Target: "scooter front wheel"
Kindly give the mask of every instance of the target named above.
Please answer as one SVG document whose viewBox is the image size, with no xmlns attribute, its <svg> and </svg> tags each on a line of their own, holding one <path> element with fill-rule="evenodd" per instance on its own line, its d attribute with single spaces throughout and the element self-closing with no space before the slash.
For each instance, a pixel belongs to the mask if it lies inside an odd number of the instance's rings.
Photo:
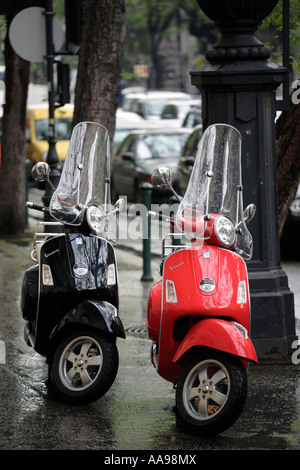
<svg viewBox="0 0 300 470">
<path fill-rule="evenodd" d="M 119 361 L 118 352 L 114 339 L 110 339 L 100 332 L 88 329 L 84 330 L 80 329 L 74 331 L 61 341 L 54 354 L 53 359 L 49 365 L 50 371 L 50 384 L 51 390 L 57 397 L 66 402 L 80 404 L 86 404 L 97 400 L 107 392 L 113 383 L 117 374 Z"/>
<path fill-rule="evenodd" d="M 227 355 L 220 354 L 214 351 L 210 351 L 197 356 L 191 361 L 183 371 L 179 379 L 176 390 L 176 401 L 178 413 L 179 423 L 187 426 L 199 434 L 207 436 L 213 436 L 218 434 L 229 428 L 237 419 L 243 410 L 247 394 L 247 374 L 241 362 L 237 359 Z"/>
</svg>

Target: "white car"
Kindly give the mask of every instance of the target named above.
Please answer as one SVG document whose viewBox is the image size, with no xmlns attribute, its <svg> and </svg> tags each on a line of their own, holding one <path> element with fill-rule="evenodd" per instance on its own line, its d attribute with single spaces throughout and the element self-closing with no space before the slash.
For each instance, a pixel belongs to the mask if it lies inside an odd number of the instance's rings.
<svg viewBox="0 0 300 470">
<path fill-rule="evenodd" d="M 128 111 L 124 111 L 122 108 L 118 108 L 116 114 L 116 120 L 114 138 L 114 150 L 117 151 L 117 149 L 120 144 L 131 131 L 137 129 L 146 129 L 154 127 L 153 121 L 147 121 L 139 115 L 133 112 Z"/>
<path fill-rule="evenodd" d="M 147 120 L 156 120 L 160 119 L 161 113 L 163 108 L 167 101 L 172 99 L 181 100 L 187 100 L 193 98 L 190 94 L 182 92 L 172 91 L 148 91 L 144 93 L 129 93 L 124 95 L 122 106 L 123 111 L 129 111 L 134 112 L 138 114 Z"/>
<path fill-rule="evenodd" d="M 184 121 L 189 111 L 194 110 L 192 109 L 199 110 L 201 107 L 201 98 L 196 99 L 182 100 L 171 100 L 166 103 L 162 111 L 161 116 L 162 122 L 164 126 L 180 127 L 183 126 Z"/>
</svg>

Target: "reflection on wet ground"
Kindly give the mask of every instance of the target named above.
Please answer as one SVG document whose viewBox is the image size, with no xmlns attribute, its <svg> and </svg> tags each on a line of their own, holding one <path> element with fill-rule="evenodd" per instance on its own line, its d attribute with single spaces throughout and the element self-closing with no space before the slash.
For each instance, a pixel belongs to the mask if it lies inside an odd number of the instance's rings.
<svg viewBox="0 0 300 470">
<path fill-rule="evenodd" d="M 169 450 L 178 451 L 259 449 L 272 450 L 300 450 L 300 367 L 290 363 L 251 366 L 248 374 L 249 384 L 248 399 L 243 413 L 239 419 L 230 429 L 213 439 L 200 438 L 179 428 L 176 423 L 175 394 L 172 386 L 157 375 L 150 362 L 150 343 L 145 333 L 146 301 L 151 284 L 140 282 L 142 261 L 140 257 L 118 250 L 120 289 L 120 307 L 121 317 L 127 332 L 127 339 L 118 341 L 120 365 L 116 380 L 106 396 L 89 406 L 72 406 L 53 402 L 48 395 L 45 380 L 47 376 L 47 367 L 43 359 L 24 343 L 23 336 L 23 322 L 20 311 L 20 296 L 23 270 L 30 265 L 30 243 L 27 238 L 18 243 L 0 240 L 0 270 L 1 294 L 0 339 L 6 343 L 6 364 L 0 364 L 0 388 L 1 392 L 0 413 L 1 450 L 125 450 Z"/>
</svg>

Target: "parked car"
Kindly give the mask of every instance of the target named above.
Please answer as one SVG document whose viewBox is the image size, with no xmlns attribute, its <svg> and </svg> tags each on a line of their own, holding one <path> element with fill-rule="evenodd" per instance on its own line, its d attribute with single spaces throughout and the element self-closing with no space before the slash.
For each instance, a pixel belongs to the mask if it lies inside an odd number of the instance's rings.
<svg viewBox="0 0 300 470">
<path fill-rule="evenodd" d="M 178 192 L 179 195 L 184 195 L 187 187 L 190 175 L 202 136 L 202 125 L 200 124 L 195 127 L 190 134 L 185 143 L 182 150 L 181 156 L 178 163 L 178 166 L 173 182 L 174 189 Z"/>
<path fill-rule="evenodd" d="M 183 126 L 183 123 L 188 112 L 194 109 L 200 109 L 201 103 L 201 99 L 190 99 L 188 100 L 171 100 L 166 103 L 162 111 L 161 115 L 161 119 L 165 121 L 165 125 L 175 127 L 179 127 Z"/>
<path fill-rule="evenodd" d="M 132 130 L 139 129 L 154 128 L 154 122 L 145 120 L 143 117 L 133 112 L 128 111 L 124 111 L 122 108 L 118 108 L 116 114 L 116 120 L 114 137 L 113 142 L 114 140 L 114 148 L 116 153 L 119 145 Z"/>
<path fill-rule="evenodd" d="M 201 107 L 192 106 L 194 107 L 189 111 L 188 112 L 185 117 L 182 124 L 182 127 L 194 128 L 196 126 L 200 124 L 202 124 L 202 112 Z"/>
<path fill-rule="evenodd" d="M 119 196 L 126 196 L 130 202 L 142 202 L 142 190 L 139 185 L 144 182 L 151 182 L 151 175 L 155 168 L 159 166 L 168 166 L 171 170 L 176 171 L 179 158 L 185 142 L 190 132 L 190 129 L 160 129 L 138 130 L 132 131 L 124 140 L 120 145 L 117 153 L 114 157 L 113 164 L 112 181 L 113 201 Z M 171 194 L 170 190 L 160 190 L 153 187 L 152 196 L 152 202 L 164 202 L 168 201 Z"/>
<path fill-rule="evenodd" d="M 171 99 L 184 100 L 191 99 L 191 95 L 187 93 L 172 91 L 148 91 L 144 93 L 131 93 L 125 94 L 123 100 L 122 107 L 124 111 L 129 111 L 134 112 L 142 116 L 145 120 L 154 119 L 159 119 L 163 108 L 166 102 Z"/>
<path fill-rule="evenodd" d="M 27 108 L 25 133 L 26 139 L 26 158 L 30 160 L 32 164 L 36 163 L 40 161 L 45 161 L 47 157 L 49 147 L 48 140 L 48 136 L 49 114 L 48 105 L 32 105 Z M 65 159 L 67 151 L 69 145 L 69 141 L 72 129 L 72 124 L 74 105 L 66 105 L 56 109 L 54 114 L 55 120 L 55 125 L 56 149 L 60 162 Z"/>
</svg>

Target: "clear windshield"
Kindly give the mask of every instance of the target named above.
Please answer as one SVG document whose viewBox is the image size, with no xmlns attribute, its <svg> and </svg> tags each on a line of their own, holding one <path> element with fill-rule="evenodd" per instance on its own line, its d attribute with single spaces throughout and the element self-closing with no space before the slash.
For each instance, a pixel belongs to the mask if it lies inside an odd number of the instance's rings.
<svg viewBox="0 0 300 470">
<path fill-rule="evenodd" d="M 74 127 L 71 138 L 62 173 L 58 186 L 51 199 L 49 208 L 52 217 L 62 222 L 72 225 L 78 225 L 82 224 L 85 209 L 90 205 L 101 206 L 105 208 L 110 202 L 109 198 L 109 191 L 107 190 L 109 178 L 109 135 L 107 129 L 99 124 L 91 122 L 81 122 Z"/>
<path fill-rule="evenodd" d="M 241 135 L 234 127 L 224 124 L 214 124 L 207 128 L 202 137 L 185 195 L 179 206 L 176 218 L 178 228 L 186 233 L 189 237 L 203 239 L 206 226 L 204 215 L 215 214 L 223 215 L 229 218 L 238 229 L 237 236 L 236 251 L 246 258 L 252 257 L 252 238 L 244 222 L 243 211 L 241 169 Z M 188 219 L 192 220 L 192 224 L 185 223 Z"/>
</svg>

